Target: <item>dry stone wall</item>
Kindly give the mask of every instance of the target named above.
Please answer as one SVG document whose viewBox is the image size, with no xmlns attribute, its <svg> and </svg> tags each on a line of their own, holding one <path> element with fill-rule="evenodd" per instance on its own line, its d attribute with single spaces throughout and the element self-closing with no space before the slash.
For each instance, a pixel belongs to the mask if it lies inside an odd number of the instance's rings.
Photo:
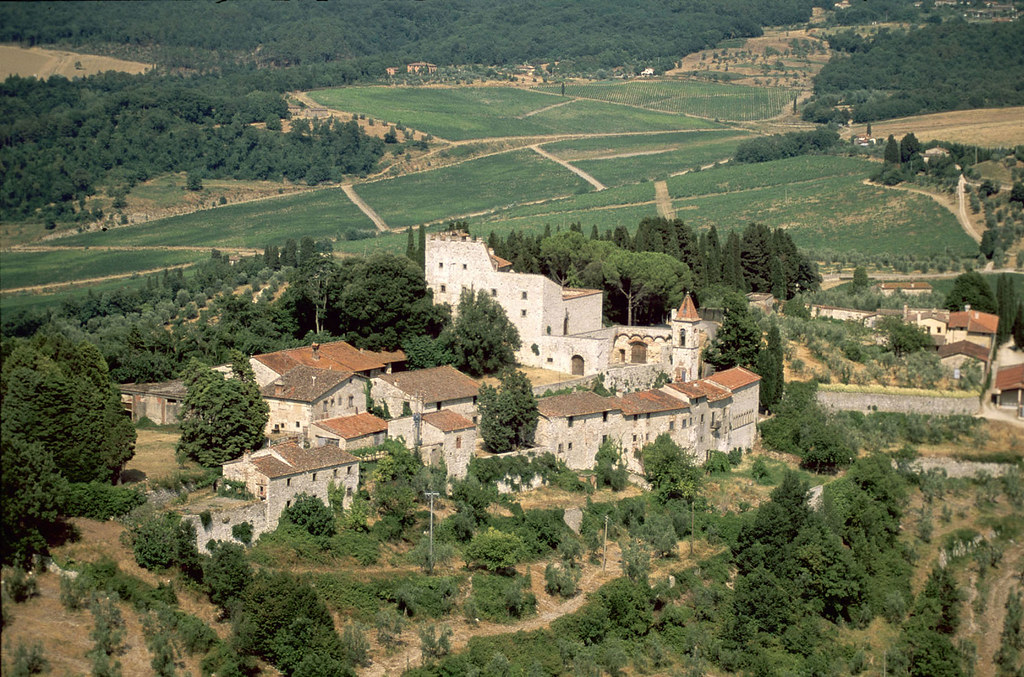
<svg viewBox="0 0 1024 677">
<path fill-rule="evenodd" d="M 944 397 L 848 392 L 818 390 L 817 395 L 818 402 L 827 409 L 835 410 L 858 411 L 869 413 L 876 411 L 887 412 L 928 414 L 933 415 L 975 415 L 981 411 L 980 400 L 976 397 Z"/>
</svg>

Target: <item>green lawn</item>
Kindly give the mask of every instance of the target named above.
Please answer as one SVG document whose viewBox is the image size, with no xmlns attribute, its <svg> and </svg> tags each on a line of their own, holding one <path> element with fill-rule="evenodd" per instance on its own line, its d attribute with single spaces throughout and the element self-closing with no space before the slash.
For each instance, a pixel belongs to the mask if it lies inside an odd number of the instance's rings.
<svg viewBox="0 0 1024 677">
<path fill-rule="evenodd" d="M 528 90 L 508 87 L 454 87 L 436 88 L 398 87 L 348 87 L 311 92 L 313 99 L 326 106 L 348 112 L 364 114 L 369 118 L 400 124 L 449 140 L 466 140 L 478 138 L 583 133 L 615 133 L 691 129 L 707 127 L 709 123 L 672 112 L 660 112 L 613 105 L 599 101 L 572 100 Z M 570 103 L 544 110 L 566 101 Z"/>
<path fill-rule="evenodd" d="M 553 197 L 586 192 L 593 189 L 588 183 L 560 165 L 527 149 L 482 158 L 439 169 L 356 186 L 357 193 L 381 215 L 390 227 L 400 227 L 440 220 L 453 219 L 464 215 Z"/>
<path fill-rule="evenodd" d="M 649 180 L 667 180 L 672 174 L 731 158 L 740 139 L 736 138 L 731 140 L 709 142 L 693 145 L 681 150 L 674 150 L 662 153 L 631 156 L 597 160 L 579 160 L 572 164 L 587 172 L 606 185 L 618 185 Z"/>
<path fill-rule="evenodd" d="M 626 82 L 603 82 L 565 85 L 565 95 L 611 102 L 647 109 L 715 119 L 741 121 L 767 119 L 780 114 L 787 105 L 791 105 L 794 94 L 793 90 L 777 87 L 763 87 L 684 80 L 633 80 Z M 561 85 L 546 85 L 535 88 L 539 91 L 561 94 Z"/>
<path fill-rule="evenodd" d="M 3 253 L 0 271 L 0 288 L 6 289 L 79 280 L 160 268 L 197 261 L 209 257 L 209 253 L 194 251 L 155 250 L 147 251 L 70 250 L 56 250 L 48 252 L 23 252 L 15 251 Z"/>
<path fill-rule="evenodd" d="M 220 207 L 154 221 L 143 225 L 75 236 L 60 240 L 63 245 L 172 245 L 261 248 L 268 244 L 280 245 L 287 239 L 298 239 L 307 235 L 316 239 L 342 237 L 345 232 L 362 233 L 374 231 L 373 223 L 351 202 L 340 188 L 328 188 L 322 190 Z"/>
</svg>

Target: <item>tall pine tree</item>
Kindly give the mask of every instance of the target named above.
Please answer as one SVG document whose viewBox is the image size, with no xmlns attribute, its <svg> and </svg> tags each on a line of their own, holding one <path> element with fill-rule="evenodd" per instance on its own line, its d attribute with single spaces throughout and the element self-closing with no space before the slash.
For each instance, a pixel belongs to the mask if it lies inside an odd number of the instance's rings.
<svg viewBox="0 0 1024 677">
<path fill-rule="evenodd" d="M 760 393 L 760 403 L 762 408 L 771 411 L 781 401 L 784 387 L 784 371 L 782 339 L 778 326 L 773 323 L 768 333 L 766 349 L 758 353 L 755 371 L 761 376 Z"/>
</svg>

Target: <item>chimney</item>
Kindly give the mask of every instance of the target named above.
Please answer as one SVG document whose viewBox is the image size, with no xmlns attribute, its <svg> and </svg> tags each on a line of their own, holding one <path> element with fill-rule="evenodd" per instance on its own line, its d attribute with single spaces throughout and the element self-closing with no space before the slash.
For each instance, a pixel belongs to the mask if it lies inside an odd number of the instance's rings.
<svg viewBox="0 0 1024 677">
<path fill-rule="evenodd" d="M 969 312 L 971 309 L 971 305 L 969 304 L 965 304 L 964 308 L 965 310 L 965 312 Z"/>
<path fill-rule="evenodd" d="M 284 390 L 284 385 L 282 381 L 279 380 L 274 382 L 274 390 L 275 396 L 279 397 L 283 396 Z"/>
<path fill-rule="evenodd" d="M 311 347 L 312 351 L 312 356 L 315 361 L 320 359 L 319 351 L 320 347 L 319 343 L 314 342 Z"/>
</svg>

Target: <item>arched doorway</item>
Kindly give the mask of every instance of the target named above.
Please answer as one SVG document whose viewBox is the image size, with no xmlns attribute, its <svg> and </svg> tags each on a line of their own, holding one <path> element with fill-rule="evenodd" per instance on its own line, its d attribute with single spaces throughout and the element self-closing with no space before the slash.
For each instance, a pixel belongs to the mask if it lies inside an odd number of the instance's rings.
<svg viewBox="0 0 1024 677">
<path fill-rule="evenodd" d="M 584 359 L 578 355 L 574 355 L 571 359 L 571 371 L 572 375 L 580 376 L 584 376 Z"/>
<path fill-rule="evenodd" d="M 647 361 L 647 345 L 642 342 L 639 341 L 631 343 L 631 363 L 645 364 Z"/>
</svg>

